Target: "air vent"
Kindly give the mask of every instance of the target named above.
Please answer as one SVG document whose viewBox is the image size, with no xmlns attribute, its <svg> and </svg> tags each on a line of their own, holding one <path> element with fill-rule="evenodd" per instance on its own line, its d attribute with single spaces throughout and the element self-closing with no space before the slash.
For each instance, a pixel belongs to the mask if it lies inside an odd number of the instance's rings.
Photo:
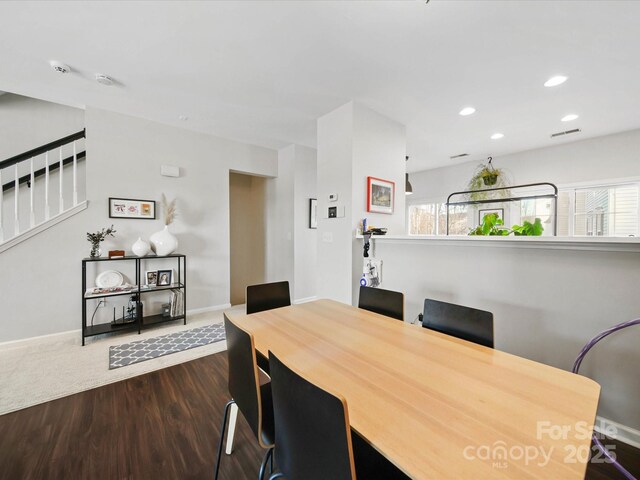
<svg viewBox="0 0 640 480">
<path fill-rule="evenodd" d="M 581 131 L 581 129 L 577 128 L 578 129 L 574 129 L 561 132 L 558 132 L 550 135 L 551 138 L 554 138 L 582 132 Z"/>
<path fill-rule="evenodd" d="M 453 155 L 455 156 L 450 156 L 450 159 L 456 159 L 465 157 L 470 155 L 467 153 L 462 153 L 464 154 Z"/>
</svg>

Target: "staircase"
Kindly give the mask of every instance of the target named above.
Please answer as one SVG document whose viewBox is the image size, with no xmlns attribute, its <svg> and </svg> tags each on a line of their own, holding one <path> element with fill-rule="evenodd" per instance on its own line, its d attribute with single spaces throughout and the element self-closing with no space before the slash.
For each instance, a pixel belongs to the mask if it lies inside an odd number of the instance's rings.
<svg viewBox="0 0 640 480">
<path fill-rule="evenodd" d="M 44 230 L 85 209 L 87 205 L 85 188 L 84 161 L 86 154 L 84 147 L 85 130 L 73 134 L 0 162 L 0 253 Z"/>
</svg>

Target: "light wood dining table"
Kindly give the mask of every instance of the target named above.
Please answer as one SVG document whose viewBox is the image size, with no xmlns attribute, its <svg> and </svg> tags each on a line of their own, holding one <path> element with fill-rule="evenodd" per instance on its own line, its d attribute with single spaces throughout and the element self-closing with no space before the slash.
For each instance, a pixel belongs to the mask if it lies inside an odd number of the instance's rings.
<svg viewBox="0 0 640 480">
<path fill-rule="evenodd" d="M 410 477 L 416 479 L 584 479 L 600 390 L 599 385 L 591 379 L 507 353 L 478 345 L 331 300 L 317 301 L 246 315 L 226 313 L 230 321 L 253 335 L 257 351 L 266 357 L 270 350 L 292 369 L 323 388 L 346 399 L 351 426 L 378 451 Z"/>
</svg>

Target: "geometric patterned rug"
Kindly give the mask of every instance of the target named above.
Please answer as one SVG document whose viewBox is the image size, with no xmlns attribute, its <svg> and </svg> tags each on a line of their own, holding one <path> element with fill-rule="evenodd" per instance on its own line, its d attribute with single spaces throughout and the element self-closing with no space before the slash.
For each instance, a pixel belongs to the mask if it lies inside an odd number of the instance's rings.
<svg viewBox="0 0 640 480">
<path fill-rule="evenodd" d="M 109 350 L 109 370 L 114 369 L 174 353 L 225 340 L 225 331 L 223 322 L 193 329 L 157 337 L 116 346 L 111 346 Z"/>
</svg>

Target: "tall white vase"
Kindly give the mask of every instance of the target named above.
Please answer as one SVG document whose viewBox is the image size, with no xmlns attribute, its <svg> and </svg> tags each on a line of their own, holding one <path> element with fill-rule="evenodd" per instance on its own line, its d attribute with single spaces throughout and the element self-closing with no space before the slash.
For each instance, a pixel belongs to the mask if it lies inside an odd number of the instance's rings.
<svg viewBox="0 0 640 480">
<path fill-rule="evenodd" d="M 143 240 L 139 237 L 136 242 L 132 245 L 132 251 L 135 255 L 139 257 L 143 257 L 148 254 L 150 250 L 150 246 L 149 243 Z"/>
<path fill-rule="evenodd" d="M 154 252 L 159 256 L 168 255 L 172 253 L 177 249 L 178 245 L 178 240 L 174 235 L 170 233 L 168 229 L 168 225 L 165 225 L 164 229 L 151 235 L 150 237 L 151 247 Z"/>
</svg>

